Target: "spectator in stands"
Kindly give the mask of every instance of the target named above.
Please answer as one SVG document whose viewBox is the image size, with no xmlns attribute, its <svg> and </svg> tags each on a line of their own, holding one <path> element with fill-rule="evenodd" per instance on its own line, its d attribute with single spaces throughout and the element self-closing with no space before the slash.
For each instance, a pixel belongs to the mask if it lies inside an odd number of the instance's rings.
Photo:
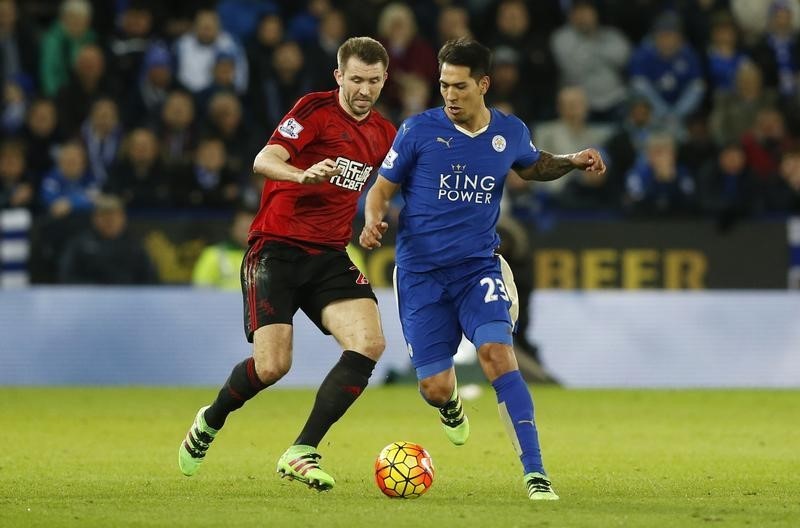
<svg viewBox="0 0 800 528">
<path fill-rule="evenodd" d="M 798 0 L 775 0 L 770 4 L 767 31 L 757 43 L 751 53 L 762 68 L 766 85 L 775 89 L 779 96 L 780 110 L 784 113 L 787 128 L 795 134 L 800 134 L 800 35 L 796 21 L 792 19 L 793 14 L 797 15 Z"/>
<path fill-rule="evenodd" d="M 652 108 L 648 99 L 640 95 L 629 98 L 628 104 L 627 117 L 606 143 L 605 150 L 608 155 L 608 178 L 613 181 L 623 181 L 635 162 L 637 158 L 644 155 L 646 142 L 654 127 L 654 121 L 652 115 Z"/>
<path fill-rule="evenodd" d="M 42 37 L 40 67 L 39 78 L 43 94 L 48 97 L 53 97 L 67 84 L 71 72 L 81 50 L 84 46 L 96 42 L 97 38 L 91 27 L 92 8 L 88 0 L 65 0 L 61 5 L 58 19 Z"/>
<path fill-rule="evenodd" d="M 558 91 L 558 119 L 535 126 L 533 133 L 537 148 L 550 152 L 576 152 L 591 147 L 601 147 L 608 138 L 611 131 L 607 126 L 592 125 L 587 122 L 588 112 L 588 104 L 585 90 L 578 86 L 567 86 Z M 560 193 L 568 181 L 578 176 L 580 171 L 573 170 L 557 180 L 546 182 L 535 182 L 533 188 L 535 192 L 554 198 Z"/>
<path fill-rule="evenodd" d="M 96 184 L 101 187 L 107 182 L 112 164 L 116 161 L 123 134 L 123 130 L 119 118 L 117 104 L 112 98 L 99 98 L 93 103 L 89 117 L 82 127 L 80 135 L 87 150 L 89 169 Z"/>
<path fill-rule="evenodd" d="M 708 88 L 709 96 L 714 97 L 720 94 L 731 93 L 735 90 L 737 73 L 743 62 L 747 61 L 746 55 L 741 51 L 738 39 L 738 30 L 732 17 L 729 12 L 723 11 L 715 14 L 711 21 L 711 35 L 710 44 L 705 53 L 706 77 L 708 81 Z"/>
<path fill-rule="evenodd" d="M 784 118 L 780 111 L 775 108 L 761 108 L 757 113 L 753 127 L 742 136 L 741 141 L 747 160 L 748 165 L 753 170 L 754 174 L 761 184 L 773 181 L 777 178 L 780 164 L 784 153 L 791 145 L 791 141 L 786 132 Z"/>
<path fill-rule="evenodd" d="M 752 50 L 751 54 L 755 61 L 762 69 L 765 85 L 775 89 L 781 97 L 791 98 L 795 96 L 798 89 L 798 72 L 800 72 L 800 41 L 797 37 L 797 31 L 792 22 L 792 12 L 790 6 L 793 2 L 786 0 L 773 0 L 769 7 L 768 25 L 765 33 L 757 42 Z"/>
<path fill-rule="evenodd" d="M 242 184 L 239 202 L 243 208 L 248 209 L 256 210 L 259 208 L 261 199 L 261 193 L 264 185 L 265 177 L 257 173 L 251 171 L 249 175 Z"/>
<path fill-rule="evenodd" d="M 522 84 L 521 79 L 523 75 L 520 69 L 520 56 L 515 50 L 504 46 L 494 49 L 491 76 L 491 89 L 486 95 L 487 104 L 491 106 L 507 105 L 506 110 L 514 114 L 525 122 L 530 122 L 535 116 L 535 102 L 531 98 L 528 92 L 528 87 Z"/>
<path fill-rule="evenodd" d="M 221 30 L 218 16 L 215 11 L 208 9 L 200 9 L 195 16 L 194 27 L 192 31 L 180 37 L 175 44 L 175 53 L 177 61 L 177 80 L 187 89 L 194 94 L 198 93 L 212 84 L 213 80 L 213 67 L 217 56 L 221 53 L 228 53 L 234 57 L 236 74 L 235 83 L 237 92 L 244 93 L 247 87 L 248 77 L 248 68 L 247 59 L 243 50 L 230 34 Z"/>
<path fill-rule="evenodd" d="M 646 145 L 646 155 L 637 162 L 626 177 L 626 195 L 623 203 L 631 213 L 638 215 L 673 215 L 694 211 L 695 202 L 696 184 L 688 170 L 677 162 L 675 139 L 669 131 L 652 133 L 648 138 Z"/>
<path fill-rule="evenodd" d="M 57 280 L 58 272 L 58 261 L 68 240 L 88 224 L 88 217 L 92 207 L 92 201 L 98 192 L 87 169 L 85 149 L 80 141 L 73 140 L 62 145 L 51 145 L 56 162 L 45 174 L 37 190 L 37 209 L 43 212 L 36 221 L 37 228 L 32 235 L 30 267 L 32 279 L 36 282 L 50 283 Z M 42 111 L 41 115 L 46 116 L 48 111 Z"/>
<path fill-rule="evenodd" d="M 747 44 L 752 45 L 759 40 L 768 29 L 770 15 L 773 9 L 780 6 L 789 9 L 791 25 L 795 30 L 800 29 L 800 6 L 796 1 L 766 0 L 730 0 L 731 9 L 738 25 L 742 30 Z"/>
<path fill-rule="evenodd" d="M 70 284 L 125 285 L 138 285 L 156 283 L 156 275 L 151 261 L 141 244 L 127 232 L 127 217 L 121 201 L 117 197 L 102 195 L 95 200 L 91 221 L 91 228 L 77 235 L 68 242 L 59 261 L 59 282 Z"/>
<path fill-rule="evenodd" d="M 705 90 L 700 61 L 697 54 L 683 41 L 681 22 L 674 12 L 665 12 L 656 20 L 652 32 L 652 39 L 647 40 L 636 49 L 630 64 L 631 83 L 634 90 L 649 99 L 655 118 L 674 133 L 682 133 L 684 119 L 698 109 L 703 100 Z"/>
<path fill-rule="evenodd" d="M 615 28 L 598 25 L 598 13 L 593 0 L 574 0 L 569 13 L 569 23 L 555 31 L 551 39 L 551 48 L 559 69 L 560 82 L 564 85 L 578 85 L 583 87 L 587 95 L 592 120 L 608 121 L 617 119 L 621 116 L 627 95 L 627 87 L 624 75 L 624 71 L 630 57 L 631 47 L 626 37 Z"/>
<path fill-rule="evenodd" d="M 24 125 L 28 102 L 28 93 L 32 86 L 27 83 L 24 76 L 20 75 L 15 79 L 9 79 L 1 86 L 3 90 L 2 109 L 0 112 L 0 129 L 5 135 L 14 136 L 18 134 Z"/>
<path fill-rule="evenodd" d="M 196 139 L 195 114 L 195 107 L 192 97 L 183 90 L 173 90 L 168 96 L 161 110 L 160 120 L 155 127 L 161 150 L 161 155 L 165 169 L 171 172 L 185 168 L 191 161 Z"/>
<path fill-rule="evenodd" d="M 400 87 L 397 81 L 403 74 L 412 74 L 424 79 L 438 79 L 438 66 L 435 52 L 428 41 L 418 33 L 417 24 L 413 11 L 406 4 L 395 2 L 387 5 L 383 10 L 378 21 L 378 39 L 385 47 L 389 55 L 389 76 L 383 91 L 382 100 L 384 104 L 395 110 L 401 106 L 401 98 Z"/>
<path fill-rule="evenodd" d="M 216 10 L 219 16 L 222 27 L 239 42 L 247 42 L 257 30 L 260 18 L 266 15 L 278 13 L 278 2 L 271 0 L 221 0 L 217 5 Z"/>
<path fill-rule="evenodd" d="M 395 112 L 388 115 L 396 124 L 400 123 L 405 119 L 427 109 L 430 96 L 430 85 L 429 81 L 414 74 L 400 74 L 396 80 L 401 97 L 400 102 L 400 106 Z"/>
<path fill-rule="evenodd" d="M 754 62 L 746 61 L 738 66 L 735 88 L 732 93 L 722 93 L 715 96 L 710 120 L 711 134 L 718 145 L 723 145 L 740 139 L 745 132 L 751 128 L 760 109 L 767 107 L 774 107 L 777 103 L 777 94 L 772 90 L 763 87 L 761 71 Z"/>
<path fill-rule="evenodd" d="M 0 210 L 14 208 L 32 208 L 35 194 L 31 179 L 26 168 L 24 145 L 17 141 L 9 141 L 0 145 Z"/>
<path fill-rule="evenodd" d="M 752 173 L 747 165 L 744 151 L 738 142 L 732 142 L 721 149 L 716 159 L 710 160 L 704 168 L 698 172 L 698 204 L 703 212 L 714 216 L 722 227 L 727 227 L 734 221 L 754 211 L 756 198 L 755 193 L 755 181 Z"/>
<path fill-rule="evenodd" d="M 229 93 L 236 94 L 235 78 L 236 74 L 235 70 L 236 66 L 235 57 L 227 52 L 221 52 L 216 57 L 212 72 L 213 78 L 212 83 L 207 87 L 195 95 L 195 105 L 202 118 L 207 115 L 209 102 L 214 96 L 220 93 Z"/>
<path fill-rule="evenodd" d="M 117 93 L 115 88 L 116 82 L 111 75 L 106 75 L 106 63 L 102 50 L 96 45 L 90 44 L 83 47 L 78 53 L 74 66 L 74 74 L 70 82 L 59 91 L 56 102 L 59 113 L 59 122 L 63 131 L 69 138 L 78 134 L 84 121 L 88 116 L 94 100 L 102 96 L 114 97 Z"/>
<path fill-rule="evenodd" d="M 711 39 L 713 20 L 719 12 L 725 12 L 730 13 L 729 8 L 730 0 L 678 0 L 673 2 L 681 19 L 684 23 L 685 35 L 688 41 L 693 48 L 699 52 L 708 48 Z"/>
<path fill-rule="evenodd" d="M 132 0 L 124 9 L 120 15 L 115 31 L 109 42 L 111 69 L 117 78 L 120 85 L 127 88 L 138 84 L 144 58 L 154 39 L 153 32 L 153 15 L 145 0 Z"/>
<path fill-rule="evenodd" d="M 437 30 L 438 38 L 435 44 L 438 50 L 447 41 L 473 35 L 470 27 L 470 15 L 468 9 L 462 5 L 456 4 L 442 6 L 437 19 Z"/>
<path fill-rule="evenodd" d="M 502 0 L 497 7 L 496 25 L 487 41 L 487 45 L 494 50 L 502 46 L 516 50 L 520 55 L 519 69 L 522 75 L 522 84 L 526 87 L 533 106 L 534 120 L 551 119 L 554 115 L 552 102 L 555 98 L 556 89 L 557 69 L 550 48 L 547 34 L 538 27 L 532 27 L 529 6 L 522 0 Z"/>
<path fill-rule="evenodd" d="M 43 175 L 52 168 L 55 162 L 55 149 L 62 141 L 62 136 L 58 127 L 58 121 L 56 109 L 52 99 L 37 99 L 32 102 L 28 110 L 25 128 L 22 134 L 22 138 L 26 146 L 26 164 L 31 173 L 37 192 Z"/>
<path fill-rule="evenodd" d="M 164 169 L 159 156 L 157 139 L 153 132 L 145 128 L 137 128 L 130 132 L 124 143 L 120 158 L 111 169 L 109 175 L 109 180 L 103 188 L 104 192 L 119 196 L 130 209 L 166 208 L 173 205 L 170 189 L 169 174 Z"/>
<path fill-rule="evenodd" d="M 236 177 L 226 167 L 226 156 L 225 145 L 220 139 L 208 138 L 199 141 L 192 166 L 178 174 L 174 182 L 173 195 L 178 204 L 189 207 L 200 208 L 230 209 L 234 208 L 240 195 L 240 188 Z"/>
<path fill-rule="evenodd" d="M 222 91 L 240 94 L 244 94 L 244 90 L 240 90 L 236 84 L 237 73 L 236 70 L 237 63 L 234 55 L 228 52 L 218 52 L 212 73 L 211 95 Z"/>
<path fill-rule="evenodd" d="M 376 22 L 387 4 L 388 0 L 372 0 L 364 2 L 358 1 L 339 2 L 339 7 L 345 14 L 345 19 L 347 20 L 349 33 L 351 35 L 370 35 L 374 36 L 376 32 Z"/>
<path fill-rule="evenodd" d="M 559 209 L 577 211 L 616 212 L 620 210 L 621 199 L 624 180 L 616 177 L 615 173 L 607 171 L 601 174 L 594 172 L 580 171 L 570 179 L 561 191 L 555 198 L 555 204 Z"/>
<path fill-rule="evenodd" d="M 199 1 L 185 0 L 171 0 L 167 2 L 159 2 L 155 4 L 162 11 L 161 16 L 156 18 L 160 27 L 160 31 L 165 41 L 173 43 L 184 35 L 192 31 L 194 23 L 194 18 L 199 8 L 212 8 L 215 2 L 206 0 Z"/>
<path fill-rule="evenodd" d="M 785 152 L 781 161 L 780 170 L 780 178 L 772 190 L 771 196 L 768 204 L 771 209 L 777 211 L 795 215 L 800 214 L 800 147 L 795 146 Z"/>
<path fill-rule="evenodd" d="M 239 209 L 234 216 L 228 239 L 220 243 L 209 246 L 203 250 L 195 264 L 192 275 L 192 285 L 239 291 L 241 291 L 240 270 L 246 249 L 250 225 L 255 215 L 251 210 Z"/>
<path fill-rule="evenodd" d="M 227 156 L 227 169 L 238 178 L 244 179 L 252 170 L 252 160 L 263 145 L 263 137 L 254 139 L 242 117 L 242 107 L 238 98 L 231 93 L 221 92 L 213 97 L 209 104 L 205 136 L 219 138 L 225 145 Z"/>
<path fill-rule="evenodd" d="M 174 71 L 171 54 L 163 42 L 155 42 L 147 49 L 142 62 L 142 71 L 137 81 L 127 87 L 127 95 L 124 102 L 123 113 L 126 125 L 133 126 L 143 125 L 157 121 L 163 105 L 171 91 L 175 88 Z"/>
<path fill-rule="evenodd" d="M 646 38 L 649 31 L 653 26 L 654 22 L 664 10 L 665 4 L 664 0 L 628 0 L 602 0 L 602 14 L 609 24 L 620 29 L 633 43 L 640 43 Z"/>
<path fill-rule="evenodd" d="M 63 145 L 59 150 L 57 165 L 44 178 L 40 192 L 40 199 L 43 207 L 53 218 L 61 218 L 74 213 L 89 212 L 93 206 L 93 199 L 97 193 L 97 189 L 87 168 L 86 153 L 82 144 L 78 141 L 72 141 Z"/>
<path fill-rule="evenodd" d="M 337 68 L 337 50 L 347 37 L 347 27 L 344 15 L 341 10 L 331 9 L 324 14 L 320 20 L 319 31 L 315 38 L 304 45 L 303 52 L 306 63 L 314 66 L 309 68 L 310 82 L 310 90 L 316 91 L 334 90 L 337 86 L 332 71 Z"/>
<path fill-rule="evenodd" d="M 92 15 L 91 26 L 98 37 L 98 41 L 105 47 L 119 23 L 124 10 L 131 2 L 131 0 L 118 1 L 96 0 L 88 0 L 92 8 Z M 164 3 L 168 3 L 160 0 L 141 0 L 158 5 Z M 134 3 L 140 0 L 133 0 Z M 171 0 L 174 1 L 182 1 L 180 0 Z"/>
<path fill-rule="evenodd" d="M 38 75 L 39 47 L 34 28 L 18 16 L 16 0 L 0 0 L 0 80 L 3 85 L 11 79 L 17 79 L 17 82 L 27 83 L 32 86 Z M 24 81 L 20 81 L 20 77 L 24 77 Z"/>
<path fill-rule="evenodd" d="M 527 24 L 530 29 L 540 33 L 546 42 L 554 31 L 559 27 L 565 23 L 565 17 L 570 5 L 573 0 L 566 2 L 563 0 L 538 0 L 533 2 L 525 0 L 526 10 Z M 503 3 L 495 0 L 490 1 L 494 6 L 496 16 L 499 12 Z M 487 22 L 494 21 L 497 17 L 492 15 L 492 5 L 487 11 Z M 471 0 L 466 4 L 472 9 L 478 9 L 474 4 L 475 0 Z M 486 31 L 479 31 L 481 35 Z M 477 20 L 473 16 L 473 20 Z"/>
<path fill-rule="evenodd" d="M 679 164 L 684 165 L 694 176 L 710 160 L 716 158 L 718 152 L 718 148 L 712 137 L 709 126 L 709 121 L 707 115 L 699 112 L 688 117 L 685 124 L 685 128 L 686 132 L 680 143 L 678 150 L 678 156 Z"/>
<path fill-rule="evenodd" d="M 267 77 L 261 89 L 266 105 L 266 110 L 263 114 L 265 129 L 270 132 L 277 126 L 281 118 L 290 107 L 303 95 L 308 92 L 310 85 L 310 79 L 304 67 L 304 57 L 298 44 L 293 41 L 285 41 L 276 48 L 273 55 L 272 68 L 273 74 Z"/>
<path fill-rule="evenodd" d="M 283 20 L 278 13 L 269 13 L 262 17 L 258 23 L 257 30 L 252 40 L 247 43 L 246 53 L 250 70 L 248 90 L 252 99 L 257 90 L 271 73 L 272 67 L 272 58 L 274 51 L 280 43 L 284 41 L 284 31 Z"/>
<path fill-rule="evenodd" d="M 300 9 L 290 17 L 286 26 L 288 38 L 302 45 L 312 41 L 319 32 L 319 28 L 322 18 L 333 9 L 331 0 L 306 0 L 304 9 Z"/>
</svg>

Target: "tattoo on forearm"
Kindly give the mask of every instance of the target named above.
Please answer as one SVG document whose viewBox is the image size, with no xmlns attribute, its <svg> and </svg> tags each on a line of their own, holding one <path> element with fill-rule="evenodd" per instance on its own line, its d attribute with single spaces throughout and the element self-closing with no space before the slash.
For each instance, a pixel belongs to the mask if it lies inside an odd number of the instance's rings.
<svg viewBox="0 0 800 528">
<path fill-rule="evenodd" d="M 555 155 L 545 151 L 540 151 L 540 157 L 538 161 L 526 170 L 519 171 L 520 176 L 525 180 L 546 181 L 552 181 L 562 176 L 575 168 L 568 155 Z"/>
</svg>

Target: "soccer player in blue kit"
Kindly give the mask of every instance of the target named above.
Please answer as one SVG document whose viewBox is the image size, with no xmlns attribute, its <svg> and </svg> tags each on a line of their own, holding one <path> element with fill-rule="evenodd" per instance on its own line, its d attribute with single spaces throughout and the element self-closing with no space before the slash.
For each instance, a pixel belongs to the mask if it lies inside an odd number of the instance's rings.
<svg viewBox="0 0 800 528">
<path fill-rule="evenodd" d="M 389 225 L 384 220 L 392 196 L 399 188 L 406 203 L 400 213 L 397 236 L 395 286 L 403 331 L 424 399 L 438 410 L 447 436 L 456 446 L 466 442 L 470 427 L 458 395 L 453 358 L 463 333 L 475 346 L 482 369 L 495 390 L 501 417 L 523 466 L 524 482 L 531 500 L 558 500 L 543 466 L 531 395 L 520 373 L 512 346 L 513 323 L 510 313 L 514 288 L 510 271 L 496 252 L 500 242 L 496 230 L 505 178 L 512 168 L 525 180 L 551 181 L 576 168 L 603 173 L 606 167 L 599 153 L 592 148 L 561 156 L 537 150 L 524 123 L 516 117 L 487 107 L 483 98 L 490 86 L 491 51 L 471 38 L 448 41 L 439 52 L 440 88 L 445 106 L 424 111 L 404 121 L 366 199 L 365 225 L 359 243 L 367 249 L 377 248 Z"/>
</svg>

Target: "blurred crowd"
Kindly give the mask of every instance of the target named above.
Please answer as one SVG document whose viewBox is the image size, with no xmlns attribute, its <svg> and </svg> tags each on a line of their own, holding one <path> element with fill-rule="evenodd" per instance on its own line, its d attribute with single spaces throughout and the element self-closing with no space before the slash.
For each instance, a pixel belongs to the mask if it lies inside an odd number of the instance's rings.
<svg viewBox="0 0 800 528">
<path fill-rule="evenodd" d="M 723 224 L 754 215 L 800 213 L 800 0 L 424 0 L 397 2 L 378 0 L 115 0 L 0 0 L 0 72 L 3 84 L 0 155 L 0 208 L 28 208 L 39 219 L 54 273 L 63 268 L 68 239 L 83 235 L 86 218 L 113 210 L 226 211 L 257 206 L 262 183 L 251 174 L 252 161 L 280 119 L 299 97 L 310 91 L 333 89 L 337 47 L 350 35 L 371 35 L 383 42 L 390 55 L 389 80 L 377 107 L 395 123 L 438 102 L 436 49 L 448 39 L 471 34 L 493 49 L 495 59 L 487 102 L 528 122 L 537 148 L 558 153 L 593 147 L 603 150 L 610 168 L 606 176 L 576 171 L 557 181 L 531 185 L 510 178 L 507 206 L 518 217 L 544 225 L 557 214 L 605 214 L 622 217 L 691 215 L 718 218 Z"/>
</svg>

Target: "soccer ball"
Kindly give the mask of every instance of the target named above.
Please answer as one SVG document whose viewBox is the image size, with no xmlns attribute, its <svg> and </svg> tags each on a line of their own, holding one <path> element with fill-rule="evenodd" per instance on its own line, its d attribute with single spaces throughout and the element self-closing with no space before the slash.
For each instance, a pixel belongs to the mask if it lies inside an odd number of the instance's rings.
<svg viewBox="0 0 800 528">
<path fill-rule="evenodd" d="M 424 448 L 417 444 L 410 442 L 399 441 L 388 445 L 381 451 L 375 462 L 375 475 L 377 484 L 380 490 L 386 495 L 393 498 L 414 498 L 418 497 L 427 491 L 433 483 L 434 471 L 433 464 L 430 456 Z"/>
</svg>

